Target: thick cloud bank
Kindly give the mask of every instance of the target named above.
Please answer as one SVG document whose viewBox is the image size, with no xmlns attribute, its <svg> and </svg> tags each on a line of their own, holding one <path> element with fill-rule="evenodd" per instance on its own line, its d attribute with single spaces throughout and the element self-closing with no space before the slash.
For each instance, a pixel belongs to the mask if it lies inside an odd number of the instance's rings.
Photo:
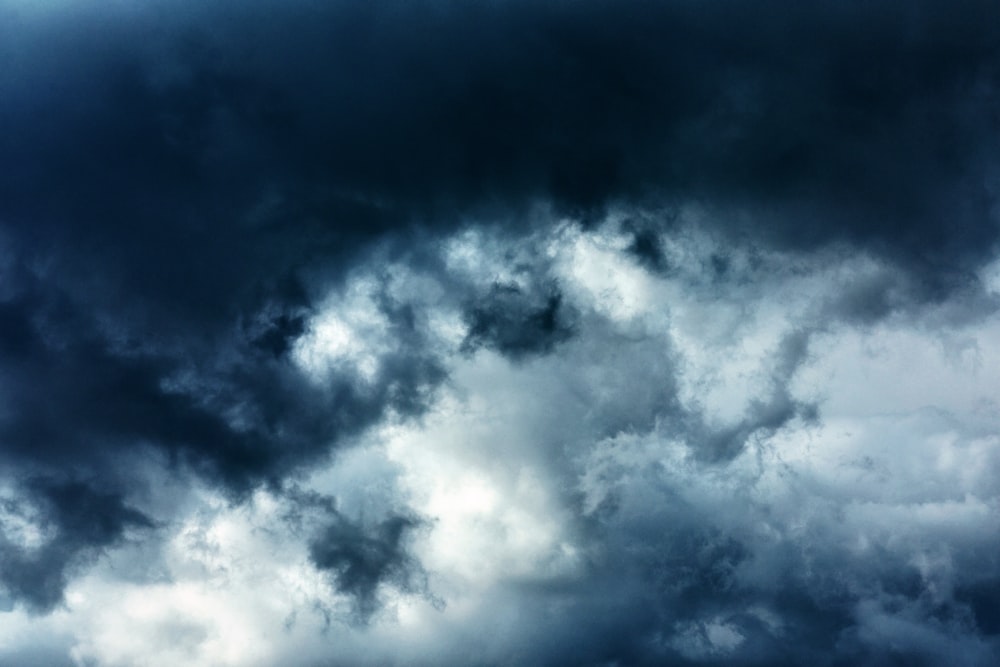
<svg viewBox="0 0 1000 667">
<path fill-rule="evenodd" d="M 1000 659 L 1000 266 L 1000 8 L 993 2 L 494 2 L 256 2 L 217 6 L 166 0 L 135 4 L 0 0 L 0 551 L 0 663 L 23 665 L 995 665 Z"/>
</svg>

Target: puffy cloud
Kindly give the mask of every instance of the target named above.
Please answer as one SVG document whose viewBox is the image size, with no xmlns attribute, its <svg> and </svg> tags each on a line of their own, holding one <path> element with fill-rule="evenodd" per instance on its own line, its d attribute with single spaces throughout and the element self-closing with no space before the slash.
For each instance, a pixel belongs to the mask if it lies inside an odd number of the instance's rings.
<svg viewBox="0 0 1000 667">
<path fill-rule="evenodd" d="M 0 226 L 0 663 L 113 665 L 396 664 L 994 664 L 1000 648 L 996 607 L 1000 444 L 997 437 L 997 124 L 1000 18 L 990 1 L 847 4 L 628 2 L 332 4 L 254 2 L 231 8 L 165 0 L 140 6 L 6 3 L 0 11 Z"/>
</svg>

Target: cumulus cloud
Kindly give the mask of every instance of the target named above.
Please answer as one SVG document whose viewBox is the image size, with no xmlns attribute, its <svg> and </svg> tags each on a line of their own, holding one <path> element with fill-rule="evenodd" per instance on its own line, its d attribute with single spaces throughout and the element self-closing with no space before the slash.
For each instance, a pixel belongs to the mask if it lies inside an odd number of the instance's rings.
<svg viewBox="0 0 1000 667">
<path fill-rule="evenodd" d="M 896 3 L 581 2 L 243 3 L 238 7 L 160 0 L 140 6 L 5 2 L 0 14 L 0 300 L 0 663 L 71 665 L 649 664 L 990 665 L 998 657 L 998 365 L 998 231 L 1000 15 L 989 1 Z"/>
</svg>

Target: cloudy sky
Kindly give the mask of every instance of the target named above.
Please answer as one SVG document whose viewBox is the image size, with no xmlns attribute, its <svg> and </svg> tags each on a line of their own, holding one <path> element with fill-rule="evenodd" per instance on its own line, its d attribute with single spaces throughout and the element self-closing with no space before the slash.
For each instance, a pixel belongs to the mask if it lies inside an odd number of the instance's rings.
<svg viewBox="0 0 1000 667">
<path fill-rule="evenodd" d="M 1000 6 L 995 1 L 479 0 L 112 1 L 0 0 L 0 665 L 45 667 L 737 665 L 1000 665 Z"/>
</svg>

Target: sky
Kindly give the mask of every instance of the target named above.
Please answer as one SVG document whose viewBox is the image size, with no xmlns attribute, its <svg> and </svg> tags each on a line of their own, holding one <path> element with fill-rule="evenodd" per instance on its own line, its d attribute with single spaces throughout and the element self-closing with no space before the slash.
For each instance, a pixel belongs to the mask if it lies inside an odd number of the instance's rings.
<svg viewBox="0 0 1000 667">
<path fill-rule="evenodd" d="M 992 0 L 814 0 L 543 0 L 294 0 L 0 1 L 0 665 L 63 667 L 233 667 L 753 665 L 987 667 L 1000 662 L 1000 5 Z"/>
</svg>

